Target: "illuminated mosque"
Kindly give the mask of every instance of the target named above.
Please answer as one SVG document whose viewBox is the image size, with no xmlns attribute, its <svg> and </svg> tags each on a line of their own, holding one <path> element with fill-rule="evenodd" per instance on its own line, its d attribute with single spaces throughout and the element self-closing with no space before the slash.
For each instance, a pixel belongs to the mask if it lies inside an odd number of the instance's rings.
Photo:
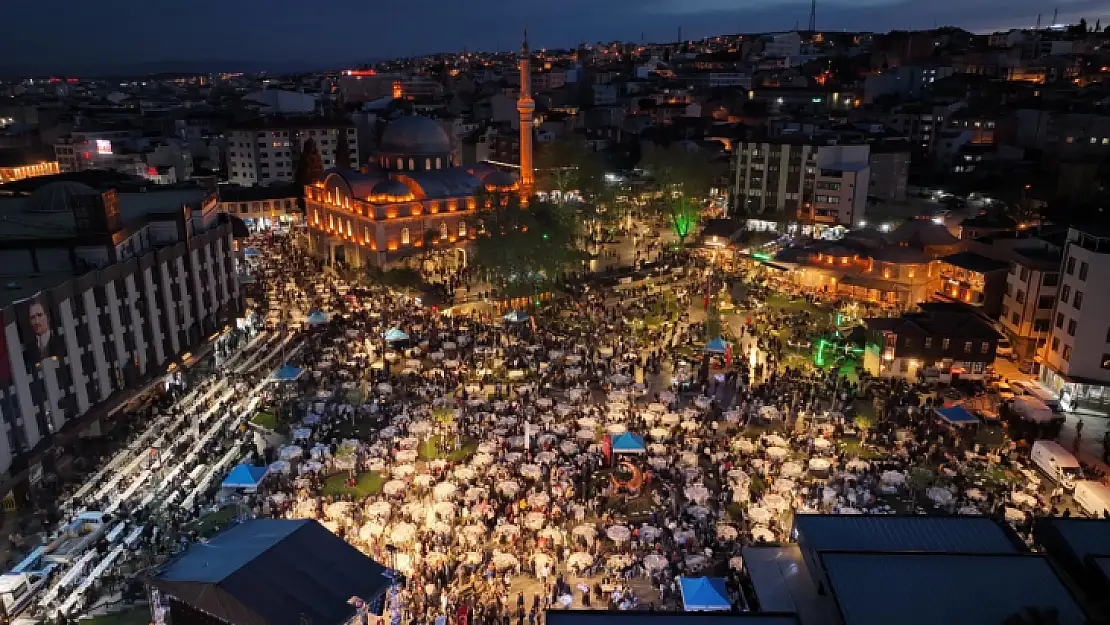
<svg viewBox="0 0 1110 625">
<path fill-rule="evenodd" d="M 465 243 L 476 236 L 467 222 L 476 209 L 475 195 L 482 187 L 489 191 L 530 193 L 534 178 L 531 155 L 534 103 L 531 97 L 529 53 L 526 36 L 520 61 L 521 87 L 519 100 L 521 161 L 520 177 L 485 163 L 463 167 L 453 161 L 450 139 L 441 125 L 426 117 L 411 114 L 390 123 L 382 135 L 376 157 L 360 171 L 337 169 L 326 171 L 322 178 L 306 188 L 306 217 L 312 252 L 357 268 L 369 265 L 384 267 L 432 249 L 445 251 L 452 265 L 466 265 Z"/>
</svg>

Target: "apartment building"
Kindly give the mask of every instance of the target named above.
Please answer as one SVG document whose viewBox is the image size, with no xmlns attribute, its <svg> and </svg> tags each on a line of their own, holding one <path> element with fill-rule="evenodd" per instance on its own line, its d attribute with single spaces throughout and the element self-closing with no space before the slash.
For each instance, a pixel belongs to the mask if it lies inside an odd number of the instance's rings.
<svg viewBox="0 0 1110 625">
<path fill-rule="evenodd" d="M 324 169 L 340 167 L 358 170 L 364 156 L 356 128 L 345 121 L 283 119 L 260 122 L 233 128 L 228 130 L 228 179 L 231 184 L 247 187 L 292 183 L 303 146 L 310 138 L 314 141 L 320 154 Z M 336 162 L 345 158 L 335 152 L 345 143 L 347 155 L 345 162 Z"/>
<path fill-rule="evenodd" d="M 1081 407 L 1106 411 L 1110 403 L 1110 320 L 1106 314 L 1110 307 L 1110 238 L 1110 230 L 1093 228 L 1070 228 L 1062 254 L 1059 291 L 1054 308 L 1048 346 L 1044 353 L 1039 379 L 1060 395 L 1062 405 L 1069 410 Z"/>
<path fill-rule="evenodd" d="M 738 143 L 734 149 L 733 207 L 735 212 L 749 218 L 781 223 L 799 221 L 816 226 L 850 225 L 863 219 L 870 179 L 870 145 L 838 145 L 812 139 L 777 138 L 769 141 Z"/>
<path fill-rule="evenodd" d="M 13 195 L 0 198 L 0 211 L 12 218 L 3 223 L 4 248 L 0 252 L 0 279 L 6 284 L 0 303 L 0 470 L 8 473 L 0 492 L 7 492 L 40 463 L 52 462 L 56 454 L 43 454 L 49 448 L 61 450 L 68 440 L 91 427 L 127 399 L 131 392 L 166 372 L 176 362 L 186 365 L 192 351 L 238 316 L 241 306 L 231 219 L 217 210 L 216 196 L 198 187 L 161 188 L 147 184 L 93 188 L 68 176 L 34 178 L 7 185 Z M 85 179 L 94 184 L 104 179 L 90 174 Z"/>
</svg>

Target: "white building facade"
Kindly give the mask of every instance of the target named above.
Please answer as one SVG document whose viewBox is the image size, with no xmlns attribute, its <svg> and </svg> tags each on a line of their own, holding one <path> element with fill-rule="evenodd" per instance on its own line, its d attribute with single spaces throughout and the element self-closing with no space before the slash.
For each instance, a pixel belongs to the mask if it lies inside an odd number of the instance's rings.
<svg viewBox="0 0 1110 625">
<path fill-rule="evenodd" d="M 228 130 L 228 179 L 230 183 L 247 187 L 293 182 L 300 154 L 306 142 L 311 138 L 315 143 L 325 170 L 337 167 L 349 168 L 357 171 L 364 160 L 356 127 L 343 122 L 283 123 L 255 125 Z M 347 161 L 338 163 L 336 151 L 340 145 L 341 134 L 347 146 Z"/>
</svg>

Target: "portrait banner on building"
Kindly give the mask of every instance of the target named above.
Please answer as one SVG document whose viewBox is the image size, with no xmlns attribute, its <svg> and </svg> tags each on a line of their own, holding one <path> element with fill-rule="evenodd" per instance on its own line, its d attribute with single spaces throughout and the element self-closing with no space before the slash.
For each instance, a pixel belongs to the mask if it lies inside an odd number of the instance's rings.
<svg viewBox="0 0 1110 625">
<path fill-rule="evenodd" d="M 20 331 L 26 350 L 28 364 L 36 364 L 47 358 L 63 356 L 64 350 L 62 339 L 56 328 L 52 301 L 49 295 L 41 292 L 31 297 L 16 303 L 15 308 Z"/>
</svg>

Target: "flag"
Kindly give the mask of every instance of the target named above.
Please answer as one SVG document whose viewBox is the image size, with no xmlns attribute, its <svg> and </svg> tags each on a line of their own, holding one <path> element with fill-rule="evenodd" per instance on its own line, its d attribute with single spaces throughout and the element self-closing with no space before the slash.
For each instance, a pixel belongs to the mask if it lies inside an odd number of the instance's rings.
<svg viewBox="0 0 1110 625">
<path fill-rule="evenodd" d="M 726 345 L 725 358 L 726 366 L 731 366 L 733 357 L 731 343 L 727 344 Z"/>
<path fill-rule="evenodd" d="M 709 295 L 705 295 L 703 299 L 703 309 L 708 312 L 710 298 Z"/>
<path fill-rule="evenodd" d="M 531 328 L 531 330 L 534 334 L 536 331 L 536 326 L 535 319 L 534 315 L 529 317 L 530 324 Z"/>
</svg>

